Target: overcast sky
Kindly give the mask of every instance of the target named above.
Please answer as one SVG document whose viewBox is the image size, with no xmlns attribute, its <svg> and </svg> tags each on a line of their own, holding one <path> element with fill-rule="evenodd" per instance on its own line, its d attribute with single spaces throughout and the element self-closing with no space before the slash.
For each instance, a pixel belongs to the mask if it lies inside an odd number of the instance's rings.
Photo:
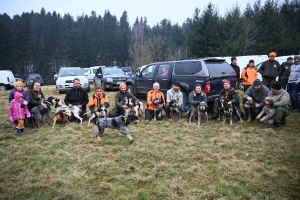
<svg viewBox="0 0 300 200">
<path fill-rule="evenodd" d="M 228 10 L 237 5 L 241 8 L 242 12 L 249 2 L 252 7 L 255 0 L 187 0 L 117 0 L 50 0 L 0 0 L 0 14 L 7 13 L 11 18 L 15 15 L 20 15 L 24 12 L 31 12 L 32 10 L 39 13 L 42 7 L 48 12 L 52 13 L 54 10 L 62 16 L 66 13 L 69 13 L 76 21 L 76 17 L 84 14 L 90 16 L 92 11 L 95 11 L 97 15 L 104 15 L 105 10 L 109 10 L 111 14 L 116 16 L 118 20 L 119 20 L 123 12 L 127 11 L 129 24 L 133 24 L 137 16 L 138 17 L 146 17 L 148 23 L 151 27 L 165 18 L 165 19 L 170 20 L 172 24 L 178 23 L 180 26 L 188 18 L 192 18 L 196 7 L 200 8 L 201 11 L 206 8 L 207 4 L 211 1 L 218 9 L 220 14 L 224 15 L 227 9 Z"/>
</svg>

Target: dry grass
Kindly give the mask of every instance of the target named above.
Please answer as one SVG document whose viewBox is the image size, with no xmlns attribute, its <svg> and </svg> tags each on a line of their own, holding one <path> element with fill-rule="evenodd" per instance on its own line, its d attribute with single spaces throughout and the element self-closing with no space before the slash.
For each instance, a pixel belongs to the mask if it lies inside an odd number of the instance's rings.
<svg viewBox="0 0 300 200">
<path fill-rule="evenodd" d="M 83 125 L 75 124 L 58 124 L 53 131 L 49 125 L 44 125 L 39 129 L 28 128 L 24 136 L 15 136 L 12 129 L 12 124 L 7 120 L 8 97 L 9 91 L 1 91 L 0 104 L 1 113 L 0 126 L 1 163 L 0 176 L 0 199 L 300 199 L 300 183 L 299 168 L 300 164 L 299 129 L 299 113 L 290 115 L 287 119 L 287 125 L 274 130 L 267 128 L 263 125 L 254 123 L 248 124 L 235 121 L 233 126 L 210 120 L 209 124 L 203 123 L 200 128 L 194 123 L 188 125 L 186 117 L 178 123 L 162 121 L 143 121 L 136 125 L 129 125 L 128 130 L 134 139 L 133 144 L 116 130 L 106 129 L 101 142 L 96 140 L 93 135 L 94 125 L 87 126 L 87 121 Z M 46 96 L 53 95 L 63 99 L 65 94 L 55 95 L 54 86 L 43 86 L 43 90 Z M 114 92 L 108 92 L 109 98 L 113 101 Z M 145 104 L 145 97 L 140 98 Z"/>
</svg>

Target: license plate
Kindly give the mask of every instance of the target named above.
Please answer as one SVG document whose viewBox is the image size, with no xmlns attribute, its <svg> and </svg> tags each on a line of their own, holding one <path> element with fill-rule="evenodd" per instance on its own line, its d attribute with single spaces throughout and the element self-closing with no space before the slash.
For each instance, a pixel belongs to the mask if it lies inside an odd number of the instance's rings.
<svg viewBox="0 0 300 200">
<path fill-rule="evenodd" d="M 116 82 L 116 85 L 120 85 L 120 82 Z"/>
</svg>

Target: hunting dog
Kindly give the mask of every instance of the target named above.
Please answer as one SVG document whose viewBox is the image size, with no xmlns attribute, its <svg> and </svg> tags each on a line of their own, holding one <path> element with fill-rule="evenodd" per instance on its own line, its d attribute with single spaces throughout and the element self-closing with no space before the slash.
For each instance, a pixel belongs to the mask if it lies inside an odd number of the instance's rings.
<svg viewBox="0 0 300 200">
<path fill-rule="evenodd" d="M 246 108 L 250 111 L 248 111 L 248 116 L 247 123 L 250 123 L 253 117 L 255 117 L 256 118 L 259 113 L 259 109 L 255 107 L 255 102 L 252 100 L 247 100 L 244 104 L 244 108 Z"/>
<path fill-rule="evenodd" d="M 264 106 L 262 110 L 256 118 L 256 121 L 258 121 L 268 125 L 272 124 L 274 121 L 275 111 L 274 104 L 275 102 L 273 98 L 271 97 L 266 97 L 263 101 Z"/>
<path fill-rule="evenodd" d="M 81 109 L 77 106 L 72 106 L 71 108 L 67 107 L 67 109 L 69 109 L 73 114 L 76 118 L 80 120 L 80 124 L 82 124 L 82 120 L 83 120 L 80 116 L 81 111 L 82 113 L 82 109 Z"/>
<path fill-rule="evenodd" d="M 202 125 L 201 124 L 201 118 L 203 114 L 206 118 L 206 122 L 208 123 L 208 113 L 207 115 L 208 105 L 203 101 L 198 103 L 200 104 L 196 106 L 195 105 L 191 105 L 189 108 L 188 112 L 186 112 L 190 114 L 189 121 L 190 124 L 193 118 L 194 121 L 197 116 L 198 120 L 198 126 Z"/>
<path fill-rule="evenodd" d="M 70 110 L 61 110 L 57 112 L 54 116 L 53 120 L 53 124 L 52 129 L 55 127 L 56 123 L 57 122 L 64 123 L 66 122 L 71 123 L 68 119 L 69 116 L 70 118 L 72 114 Z"/>
<path fill-rule="evenodd" d="M 141 110 L 143 114 L 144 110 L 143 112 L 143 106 L 142 102 L 136 102 L 131 98 L 129 98 L 125 100 L 125 104 L 123 105 L 125 105 L 129 108 L 125 109 L 124 108 L 125 114 L 126 116 L 130 114 L 133 114 L 137 116 L 138 118 L 138 111 Z"/>
<path fill-rule="evenodd" d="M 163 99 L 162 101 L 161 97 L 157 97 L 152 101 L 154 102 L 152 102 L 154 106 L 154 111 L 153 109 L 154 113 L 154 121 L 158 120 L 156 119 L 157 117 L 161 118 L 162 117 L 162 113 L 163 107 L 159 107 L 164 105 Z M 157 103 L 154 103 L 155 102 Z"/>
<path fill-rule="evenodd" d="M 60 110 L 64 110 L 68 108 L 68 106 L 64 105 L 63 104 L 61 100 L 61 99 L 56 98 L 54 101 L 55 101 L 55 105 L 54 108 L 56 109 L 56 113 L 60 111 Z"/>
<path fill-rule="evenodd" d="M 46 109 L 43 105 L 39 105 L 31 109 L 32 125 L 32 127 L 36 127 L 35 126 L 38 128 L 40 127 L 40 123 L 43 122 L 47 121 L 48 123 L 49 124 L 50 124 L 50 120 L 51 106 L 51 102 L 42 100 L 42 102 L 46 104 Z"/>
<path fill-rule="evenodd" d="M 95 111 L 95 112 L 99 112 L 99 116 L 98 116 L 94 113 L 92 113 L 92 115 L 88 122 L 88 126 L 90 123 L 90 121 L 96 117 L 99 118 L 106 118 L 106 114 L 107 112 L 106 108 L 104 104 L 100 104 Z M 88 112 L 83 115 L 86 115 L 87 113 L 91 113 L 89 112 Z"/>
<path fill-rule="evenodd" d="M 138 117 L 135 115 L 132 114 L 127 116 L 121 115 L 120 116 L 113 118 L 100 118 L 96 119 L 97 128 L 94 132 L 95 135 L 98 140 L 102 140 L 100 137 L 101 133 L 102 135 L 103 133 L 106 127 L 107 128 L 118 129 L 120 132 L 122 134 L 128 138 L 129 140 L 133 140 L 133 139 L 129 133 L 127 133 L 126 128 L 131 122 L 138 121 Z"/>
<path fill-rule="evenodd" d="M 174 111 L 177 115 L 178 116 L 178 120 L 180 120 L 181 115 L 180 117 L 180 111 L 178 107 L 176 107 L 177 101 L 174 99 L 173 99 L 169 102 L 171 115 Z"/>
<path fill-rule="evenodd" d="M 243 121 L 238 110 L 232 103 L 230 104 L 229 104 L 225 101 L 224 97 L 220 97 L 219 102 L 221 106 L 219 110 L 219 119 L 217 120 L 221 120 L 221 115 L 223 118 L 222 124 L 223 123 L 225 123 L 227 118 L 227 115 L 229 115 L 230 123 L 230 125 L 233 125 L 233 123 L 232 121 L 234 113 L 236 113 L 240 121 L 243 122 Z"/>
</svg>

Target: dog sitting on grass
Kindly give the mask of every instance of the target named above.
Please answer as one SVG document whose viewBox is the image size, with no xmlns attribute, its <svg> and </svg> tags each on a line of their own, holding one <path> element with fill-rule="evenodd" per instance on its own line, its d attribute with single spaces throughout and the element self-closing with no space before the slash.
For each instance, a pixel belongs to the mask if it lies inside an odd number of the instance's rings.
<svg viewBox="0 0 300 200">
<path fill-rule="evenodd" d="M 253 117 L 256 118 L 259 113 L 259 108 L 255 107 L 255 102 L 252 100 L 247 100 L 244 104 L 244 108 L 248 109 L 249 110 L 248 115 L 247 123 L 250 123 Z"/>
<path fill-rule="evenodd" d="M 274 104 L 275 102 L 273 98 L 271 97 L 266 97 L 263 101 L 264 106 L 262 110 L 258 116 L 256 117 L 256 121 L 258 121 L 268 125 L 273 124 L 275 115 L 275 111 Z"/>
<path fill-rule="evenodd" d="M 128 138 L 129 140 L 133 140 L 133 139 L 129 133 L 127 133 L 126 128 L 130 123 L 134 122 L 138 122 L 138 117 L 135 115 L 132 114 L 127 116 L 121 115 L 120 116 L 113 118 L 100 118 L 96 119 L 96 122 L 97 128 L 94 132 L 95 135 L 98 140 L 102 140 L 100 137 L 100 135 L 102 135 L 106 127 L 107 128 L 118 129 L 120 132 L 122 134 Z"/>
</svg>

